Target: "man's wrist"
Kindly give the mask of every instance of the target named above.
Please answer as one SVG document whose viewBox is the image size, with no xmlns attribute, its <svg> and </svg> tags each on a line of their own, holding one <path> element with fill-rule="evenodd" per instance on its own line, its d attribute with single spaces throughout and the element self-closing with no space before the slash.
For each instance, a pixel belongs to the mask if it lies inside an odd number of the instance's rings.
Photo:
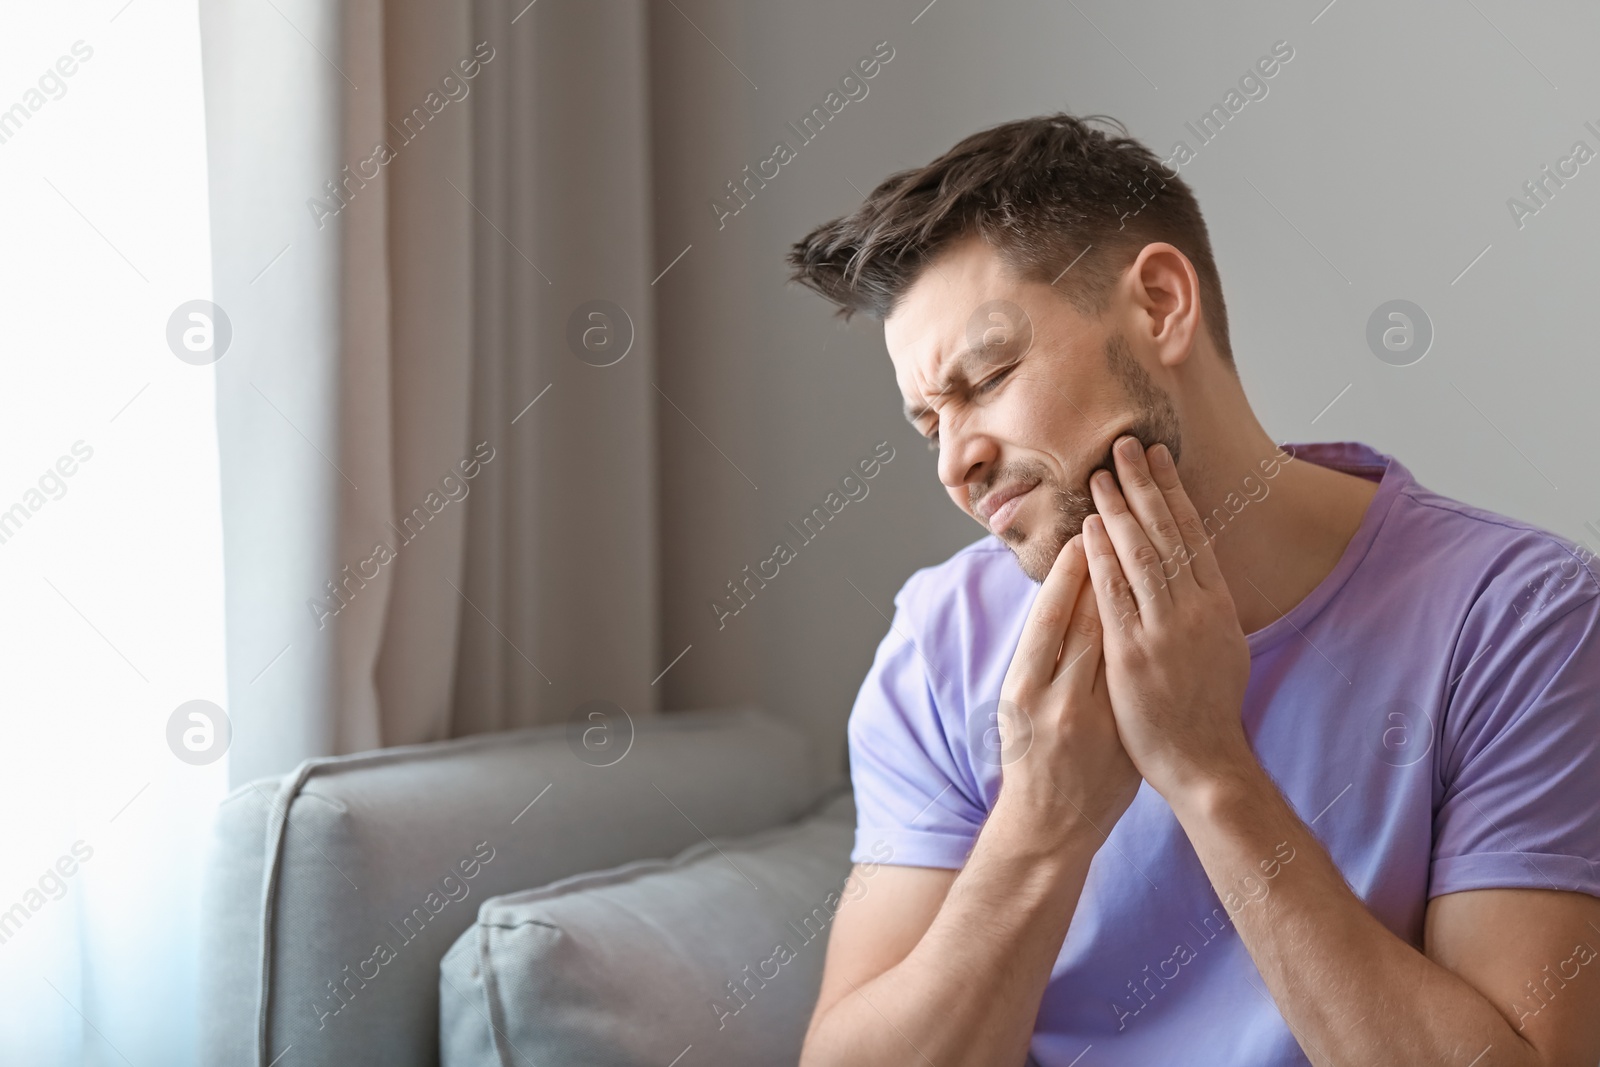
<svg viewBox="0 0 1600 1067">
<path fill-rule="evenodd" d="M 1146 780 L 1176 811 L 1179 806 L 1220 797 L 1239 790 L 1258 788 L 1264 780 L 1271 783 L 1246 735 L 1240 729 L 1231 736 L 1211 736 L 1197 747 L 1176 747 L 1162 754 L 1148 766 L 1141 767 Z"/>
<path fill-rule="evenodd" d="M 1162 793 L 1179 821 L 1185 828 L 1198 823 L 1213 823 L 1229 818 L 1232 813 L 1260 809 L 1264 803 L 1281 798 L 1275 783 L 1253 755 L 1249 760 L 1234 760 L 1224 767 L 1192 774 Z"/>
<path fill-rule="evenodd" d="M 1076 805 L 1059 793 L 1053 798 L 1056 803 L 1034 803 L 1023 790 L 1013 789 L 1009 793 L 1003 786 L 983 830 L 993 840 L 997 848 L 1020 859 L 1043 864 L 1074 866 L 1080 863 L 1085 867 L 1105 839 L 1103 834 Z"/>
</svg>

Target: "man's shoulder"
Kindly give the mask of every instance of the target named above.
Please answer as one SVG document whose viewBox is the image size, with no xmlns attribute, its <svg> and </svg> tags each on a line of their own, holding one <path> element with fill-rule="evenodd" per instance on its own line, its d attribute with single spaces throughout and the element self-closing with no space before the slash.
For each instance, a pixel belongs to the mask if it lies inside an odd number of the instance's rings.
<svg viewBox="0 0 1600 1067">
<path fill-rule="evenodd" d="M 1356 440 L 1284 444 L 1289 453 L 1349 475 L 1382 478 L 1379 493 L 1392 492 L 1393 507 L 1380 522 L 1378 566 L 1365 572 L 1397 595 L 1409 595 L 1422 588 L 1437 596 L 1452 590 L 1468 591 L 1476 597 L 1539 583 L 1555 573 L 1564 576 L 1568 595 L 1574 602 L 1600 597 L 1600 564 L 1591 548 L 1539 526 L 1441 493 L 1422 484 L 1399 459 Z M 1591 532 L 1600 537 L 1600 526 L 1590 525 Z"/>
<path fill-rule="evenodd" d="M 1412 482 L 1404 494 L 1415 521 L 1431 525 L 1440 537 L 1444 560 L 1472 558 L 1498 569 L 1531 569 L 1535 571 L 1564 566 L 1569 572 L 1583 571 L 1589 593 L 1600 594 L 1600 567 L 1595 552 L 1584 544 L 1540 526 L 1441 494 Z"/>
<path fill-rule="evenodd" d="M 1009 546 L 991 534 L 967 545 L 942 562 L 914 570 L 895 597 L 895 604 L 905 611 L 920 638 L 930 646 L 930 654 L 942 661 L 951 654 L 961 659 L 982 658 L 997 651 L 996 646 L 1015 637 L 1039 587 L 1022 570 Z"/>
<path fill-rule="evenodd" d="M 914 611 L 936 610 L 964 599 L 971 599 L 987 594 L 989 602 L 998 603 L 1019 600 L 1029 601 L 1037 587 L 1022 571 L 1012 551 L 995 535 L 986 535 L 960 549 L 942 562 L 917 569 L 906 580 L 896 599 Z"/>
<path fill-rule="evenodd" d="M 1553 618 L 1586 603 L 1590 610 L 1600 610 L 1600 559 L 1587 545 L 1537 525 L 1438 493 L 1412 482 L 1401 496 L 1407 515 L 1403 542 L 1421 550 L 1411 563 L 1416 577 L 1423 577 L 1437 589 L 1442 582 L 1464 586 L 1477 610 L 1507 610 L 1526 626 L 1535 614 Z"/>
</svg>

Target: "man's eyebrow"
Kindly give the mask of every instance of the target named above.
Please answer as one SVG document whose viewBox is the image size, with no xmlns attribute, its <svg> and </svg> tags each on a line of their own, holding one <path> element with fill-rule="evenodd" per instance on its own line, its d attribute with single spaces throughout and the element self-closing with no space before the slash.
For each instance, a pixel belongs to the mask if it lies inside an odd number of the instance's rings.
<svg viewBox="0 0 1600 1067">
<path fill-rule="evenodd" d="M 951 360 L 951 366 L 945 373 L 943 383 L 935 395 L 942 396 L 948 393 L 954 383 L 970 384 L 967 368 L 981 361 L 979 354 L 968 346 Z M 906 418 L 913 426 L 924 416 L 931 413 L 934 409 L 926 405 L 912 405 L 907 403 L 903 410 Z"/>
</svg>

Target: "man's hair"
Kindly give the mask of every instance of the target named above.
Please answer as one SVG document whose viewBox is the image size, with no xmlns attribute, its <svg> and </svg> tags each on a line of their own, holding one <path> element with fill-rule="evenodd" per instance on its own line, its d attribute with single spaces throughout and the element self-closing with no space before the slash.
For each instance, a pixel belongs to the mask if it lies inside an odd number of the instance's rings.
<svg viewBox="0 0 1600 1067">
<path fill-rule="evenodd" d="M 1055 285 L 1082 315 L 1098 315 L 1108 307 L 1113 284 L 1146 244 L 1162 240 L 1186 254 L 1198 275 L 1204 322 L 1220 355 L 1232 365 L 1225 305 L 1205 223 L 1191 188 L 1113 118 L 1060 113 L 1007 122 L 968 136 L 930 164 L 894 174 L 878 185 L 854 213 L 818 227 L 791 248 L 787 258 L 794 279 L 835 303 L 846 322 L 858 310 L 880 320 L 889 315 L 926 266 L 952 244 L 976 233 L 1022 278 Z M 1100 121 L 1115 131 L 1114 137 L 1090 125 Z"/>
</svg>

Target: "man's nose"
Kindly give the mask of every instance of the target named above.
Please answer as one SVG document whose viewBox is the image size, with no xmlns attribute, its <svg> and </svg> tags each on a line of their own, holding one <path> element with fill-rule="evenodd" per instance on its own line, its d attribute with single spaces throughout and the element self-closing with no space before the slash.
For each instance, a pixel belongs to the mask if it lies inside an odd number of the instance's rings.
<svg viewBox="0 0 1600 1067">
<path fill-rule="evenodd" d="M 941 482 L 951 489 L 958 489 L 981 481 L 998 453 L 994 439 L 971 420 L 958 418 L 941 420 L 938 468 Z"/>
</svg>

